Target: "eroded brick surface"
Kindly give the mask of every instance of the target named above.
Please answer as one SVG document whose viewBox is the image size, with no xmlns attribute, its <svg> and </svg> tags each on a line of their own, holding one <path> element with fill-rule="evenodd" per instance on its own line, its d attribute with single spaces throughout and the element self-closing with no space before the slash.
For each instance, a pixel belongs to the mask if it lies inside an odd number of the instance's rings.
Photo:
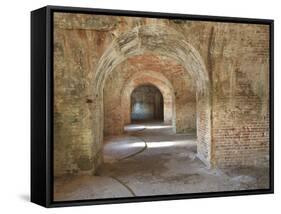
<svg viewBox="0 0 281 214">
<path fill-rule="evenodd" d="M 261 165 L 268 166 L 269 134 L 269 109 L 268 105 L 269 95 L 269 37 L 269 27 L 265 25 L 223 23 L 143 18 L 62 13 L 54 15 L 54 129 L 54 162 L 55 176 L 70 173 L 95 172 L 102 161 L 102 145 L 104 132 L 113 133 L 121 133 L 123 124 L 127 121 L 122 104 L 122 90 L 133 76 L 137 73 L 153 71 L 162 75 L 168 80 L 162 81 L 152 76 L 151 80 L 165 88 L 172 87 L 173 95 L 169 102 L 174 102 L 175 115 L 171 109 L 170 114 L 178 132 L 185 132 L 196 128 L 198 156 L 208 165 L 218 167 Z M 150 79 L 149 74 L 142 78 Z M 133 82 L 131 89 L 138 84 Z"/>
</svg>

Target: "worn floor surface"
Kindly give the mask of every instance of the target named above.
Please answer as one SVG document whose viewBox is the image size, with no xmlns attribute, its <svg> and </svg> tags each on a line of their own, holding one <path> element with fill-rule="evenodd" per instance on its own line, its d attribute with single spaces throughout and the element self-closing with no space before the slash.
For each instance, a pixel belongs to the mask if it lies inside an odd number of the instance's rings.
<svg viewBox="0 0 281 214">
<path fill-rule="evenodd" d="M 260 168 L 229 169 L 224 171 L 207 169 L 205 165 L 196 157 L 196 139 L 194 134 L 173 134 L 171 126 L 166 124 L 153 122 L 155 123 L 139 123 L 125 127 L 126 132 L 123 136 L 113 137 L 105 139 L 104 148 L 104 163 L 98 175 L 94 176 L 85 175 L 83 176 L 71 176 L 55 179 L 54 188 L 54 201 L 108 198 L 174 194 L 205 192 L 268 188 L 268 169 Z"/>
</svg>

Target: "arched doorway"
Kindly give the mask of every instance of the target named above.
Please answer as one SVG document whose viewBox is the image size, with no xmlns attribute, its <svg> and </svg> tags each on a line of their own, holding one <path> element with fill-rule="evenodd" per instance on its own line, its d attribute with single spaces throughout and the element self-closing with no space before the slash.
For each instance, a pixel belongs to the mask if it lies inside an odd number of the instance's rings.
<svg viewBox="0 0 281 214">
<path fill-rule="evenodd" d="M 132 93 L 130 98 L 131 100 L 131 118 L 133 122 L 150 121 L 163 121 L 164 117 L 164 112 L 163 97 L 159 89 L 156 87 L 152 85 L 143 85 L 134 89 Z"/>
<path fill-rule="evenodd" d="M 137 27 L 130 31 L 118 37 L 104 53 L 97 66 L 94 81 L 95 104 L 94 115 L 96 126 L 94 126 L 95 140 L 94 144 L 100 147 L 103 140 L 103 126 L 98 125 L 103 121 L 103 90 L 106 78 L 114 69 L 118 65 L 127 59 L 132 56 L 141 55 L 145 53 L 154 53 L 162 56 L 169 57 L 179 62 L 185 69 L 186 74 L 189 74 L 192 79 L 196 89 L 197 133 L 197 155 L 207 166 L 211 166 L 212 161 L 211 128 L 211 109 L 210 104 L 211 100 L 210 91 L 210 85 L 209 76 L 202 58 L 197 50 L 193 46 L 186 42 L 184 37 L 178 32 L 165 26 L 155 25 L 145 26 Z"/>
<path fill-rule="evenodd" d="M 131 116 L 130 111 L 131 101 L 130 96 L 134 89 L 142 85 L 147 85 L 147 84 L 156 86 L 160 91 L 163 97 L 164 113 L 163 111 L 164 123 L 171 124 L 175 125 L 175 100 L 174 91 L 173 87 L 167 78 L 162 74 L 158 72 L 148 71 L 142 71 L 141 73 L 137 73 L 134 75 L 125 83 L 121 93 L 121 105 L 123 113 L 123 117 L 122 129 L 126 125 L 131 123 Z"/>
</svg>

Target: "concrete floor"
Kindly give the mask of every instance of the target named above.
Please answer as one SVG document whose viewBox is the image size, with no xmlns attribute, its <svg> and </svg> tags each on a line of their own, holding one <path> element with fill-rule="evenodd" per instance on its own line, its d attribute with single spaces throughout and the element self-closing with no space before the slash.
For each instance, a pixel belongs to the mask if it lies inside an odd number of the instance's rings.
<svg viewBox="0 0 281 214">
<path fill-rule="evenodd" d="M 261 168 L 229 169 L 224 171 L 207 169 L 205 165 L 196 157 L 196 138 L 194 133 L 177 135 L 173 133 L 170 125 L 154 122 L 149 123 L 141 123 L 129 125 L 125 127 L 126 133 L 122 136 L 112 137 L 105 139 L 104 148 L 104 163 L 100 171 L 97 176 L 82 175 L 78 176 L 71 176 L 55 179 L 54 192 L 54 201 L 90 199 L 125 197 L 175 194 L 186 193 L 209 192 L 236 190 L 268 188 L 268 169 Z"/>
</svg>

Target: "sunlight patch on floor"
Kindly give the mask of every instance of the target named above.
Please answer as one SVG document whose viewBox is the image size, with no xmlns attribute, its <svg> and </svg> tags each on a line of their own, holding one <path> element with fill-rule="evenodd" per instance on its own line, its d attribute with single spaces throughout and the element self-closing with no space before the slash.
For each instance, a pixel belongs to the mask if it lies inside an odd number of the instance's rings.
<svg viewBox="0 0 281 214">
<path fill-rule="evenodd" d="M 150 148 L 161 148 L 166 147 L 181 146 L 185 146 L 187 142 L 186 140 L 177 140 L 175 141 L 169 141 L 153 142 L 154 141 L 147 142 L 147 147 Z"/>
<path fill-rule="evenodd" d="M 148 125 L 144 124 L 131 124 L 126 126 L 125 125 L 124 130 L 128 132 L 140 131 L 145 129 L 148 130 L 153 130 L 166 129 L 170 129 L 174 126 L 166 124 L 146 124 Z"/>
</svg>

